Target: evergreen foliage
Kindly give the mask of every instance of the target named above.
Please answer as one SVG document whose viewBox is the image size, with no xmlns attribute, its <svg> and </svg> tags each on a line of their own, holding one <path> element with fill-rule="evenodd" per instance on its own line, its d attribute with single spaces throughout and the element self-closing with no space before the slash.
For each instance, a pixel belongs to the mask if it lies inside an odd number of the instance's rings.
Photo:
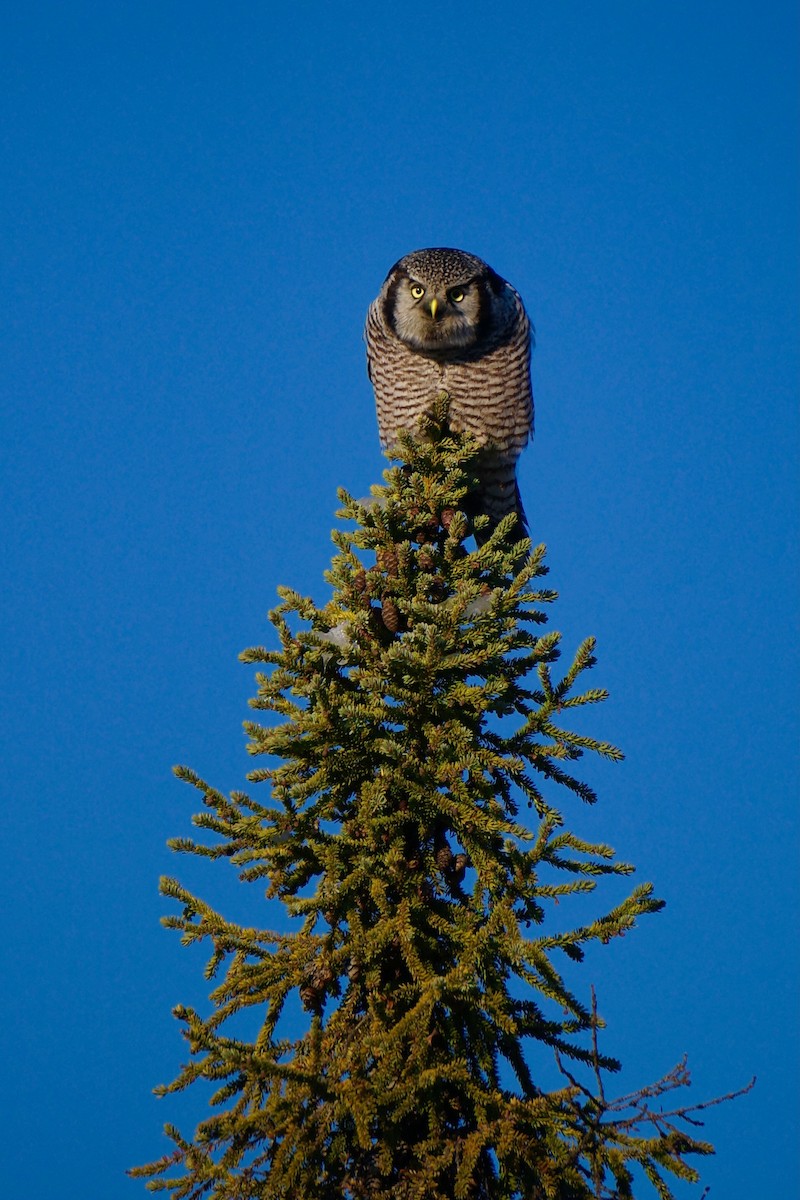
<svg viewBox="0 0 800 1200">
<path fill-rule="evenodd" d="M 658 1084 L 617 1101 L 605 1100 L 604 1075 L 619 1065 L 598 1050 L 596 1008 L 580 1000 L 564 978 L 563 962 L 580 962 L 589 942 L 607 943 L 662 906 L 646 883 L 591 922 L 562 930 L 556 922 L 570 896 L 592 891 L 604 876 L 631 873 L 608 846 L 589 843 L 567 829 L 556 797 L 593 803 L 596 795 L 573 771 L 587 750 L 616 761 L 622 755 L 612 745 L 569 729 L 569 711 L 604 700 L 606 693 L 583 682 L 595 659 L 588 638 L 560 678 L 554 673 L 560 634 L 541 630 L 554 593 L 543 588 L 544 547 L 529 551 L 512 514 L 475 551 L 464 545 L 472 529 L 463 511 L 479 449 L 473 439 L 448 433 L 444 396 L 415 440 L 407 437 L 372 501 L 360 502 L 342 492 L 343 514 L 356 530 L 332 535 L 338 550 L 327 577 L 334 596 L 322 607 L 286 588 L 271 618 L 281 647 L 249 649 L 242 660 L 264 666 L 252 706 L 270 716 L 247 724 L 251 753 L 267 761 L 248 777 L 270 790 L 263 802 L 237 792 L 227 798 L 185 767 L 176 773 L 202 793 L 205 809 L 193 822 L 211 842 L 175 839 L 174 850 L 231 861 L 245 880 L 256 882 L 286 908 L 288 932 L 243 927 L 226 919 L 171 878 L 161 888 L 183 908 L 165 921 L 186 943 L 210 942 L 209 978 L 219 973 L 209 1017 L 178 1007 L 192 1057 L 163 1095 L 204 1079 L 216 1085 L 211 1112 L 190 1141 L 168 1126 L 175 1151 L 134 1173 L 177 1198 L 285 1200 L 565 1200 L 632 1196 L 637 1165 L 662 1198 L 670 1196 L 666 1178 L 696 1179 L 684 1156 L 712 1152 L 683 1129 L 699 1106 L 662 1113 L 651 1106 L 662 1094 L 689 1081 L 683 1064 Z M 531 1061 L 555 1054 L 564 1084 L 551 1091 L 538 1086 Z M 248 1010 L 261 1025 L 253 1042 L 232 1036 L 229 1021 Z M 287 1005 L 305 1013 L 305 1021 L 281 1019 Z"/>
</svg>

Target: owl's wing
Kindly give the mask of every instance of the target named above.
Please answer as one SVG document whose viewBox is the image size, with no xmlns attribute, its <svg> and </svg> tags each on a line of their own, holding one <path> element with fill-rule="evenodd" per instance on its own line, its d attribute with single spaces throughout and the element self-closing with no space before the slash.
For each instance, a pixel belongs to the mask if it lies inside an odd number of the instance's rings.
<svg viewBox="0 0 800 1200">
<path fill-rule="evenodd" d="M 377 306 L 378 302 L 374 301 L 368 309 L 364 332 L 364 338 L 366 345 L 367 372 L 371 383 L 376 386 L 375 376 L 373 372 L 373 364 L 378 353 L 377 341 L 381 338 L 381 325 Z"/>
</svg>

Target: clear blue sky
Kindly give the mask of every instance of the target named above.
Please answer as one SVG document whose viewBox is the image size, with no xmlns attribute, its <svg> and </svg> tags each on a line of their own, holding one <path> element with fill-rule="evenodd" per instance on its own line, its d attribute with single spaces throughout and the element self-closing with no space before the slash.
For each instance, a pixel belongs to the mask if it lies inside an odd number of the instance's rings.
<svg viewBox="0 0 800 1200">
<path fill-rule="evenodd" d="M 185 761 L 221 788 L 241 787 L 248 766 L 241 726 L 254 685 L 237 652 L 269 636 L 264 616 L 282 582 L 323 600 L 337 485 L 363 495 L 383 470 L 361 338 L 364 313 L 390 264 L 417 246 L 457 245 L 483 256 L 522 291 L 536 326 L 537 440 L 521 462 L 520 483 L 535 539 L 548 542 L 558 626 L 571 646 L 593 632 L 611 702 L 593 713 L 593 731 L 626 749 L 625 765 L 593 769 L 602 804 L 570 813 L 576 831 L 606 839 L 655 883 L 668 908 L 587 966 L 609 1024 L 606 1049 L 624 1059 L 626 1085 L 648 1082 L 688 1052 L 698 1100 L 760 1077 L 753 1095 L 710 1114 L 706 1129 L 719 1154 L 704 1167 L 711 1200 L 784 1199 L 796 1181 L 797 961 L 792 922 L 797 910 L 796 594 L 797 22 L 792 2 L 630 2 L 329 4 L 37 3 L 5 4 L 0 20 L 2 361 L 0 666 L 2 670 L 4 1195 L 36 1200 L 115 1200 L 144 1194 L 122 1171 L 163 1151 L 162 1121 L 195 1117 L 199 1103 L 156 1102 L 149 1088 L 171 1077 L 184 1052 L 170 1006 L 204 1001 L 201 961 L 159 927 L 158 874 L 173 872 L 234 914 L 261 921 L 260 901 L 225 874 L 171 858 L 165 839 L 187 832 L 195 795 L 170 778 L 171 764 Z"/>
</svg>

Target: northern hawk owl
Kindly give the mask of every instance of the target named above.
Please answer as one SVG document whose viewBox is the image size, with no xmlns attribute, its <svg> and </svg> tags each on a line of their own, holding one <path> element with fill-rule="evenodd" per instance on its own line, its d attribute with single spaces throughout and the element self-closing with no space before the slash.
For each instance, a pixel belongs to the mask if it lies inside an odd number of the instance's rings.
<svg viewBox="0 0 800 1200">
<path fill-rule="evenodd" d="M 443 390 L 450 396 L 449 422 L 454 431 L 473 433 L 484 447 L 479 464 L 480 491 L 469 498 L 471 514 L 486 513 L 494 524 L 509 512 L 516 511 L 524 530 L 525 518 L 516 481 L 516 462 L 533 429 L 533 401 L 530 376 L 531 326 L 518 292 L 478 257 L 456 249 L 433 248 L 408 253 L 391 268 L 376 300 L 369 307 L 365 333 L 369 376 L 375 391 L 380 439 L 384 449 L 393 447 L 401 430 L 416 433 L 417 420 Z"/>
</svg>

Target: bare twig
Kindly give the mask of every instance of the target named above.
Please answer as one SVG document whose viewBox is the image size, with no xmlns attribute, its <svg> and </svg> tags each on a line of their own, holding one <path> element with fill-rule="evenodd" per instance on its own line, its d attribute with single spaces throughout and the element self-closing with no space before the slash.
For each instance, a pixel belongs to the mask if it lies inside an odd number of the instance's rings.
<svg viewBox="0 0 800 1200">
<path fill-rule="evenodd" d="M 573 1165 L 587 1181 L 596 1200 L 612 1200 L 620 1195 L 619 1185 L 629 1177 L 627 1165 L 620 1167 L 620 1162 L 642 1165 L 652 1181 L 663 1167 L 682 1177 L 693 1177 L 684 1158 L 685 1154 L 706 1154 L 712 1152 L 707 1143 L 695 1140 L 680 1123 L 700 1129 L 704 1125 L 697 1115 L 708 1109 L 746 1094 L 755 1086 L 755 1076 L 745 1086 L 714 1098 L 665 1110 L 658 1108 L 654 1102 L 677 1089 L 692 1086 L 686 1056 L 659 1080 L 611 1100 L 607 1097 L 597 1033 L 604 1025 L 597 1011 L 596 992 L 591 988 L 591 1051 L 589 1057 L 595 1080 L 594 1090 L 585 1085 L 566 1066 L 561 1055 L 555 1050 L 557 1068 L 570 1085 L 565 1094 L 565 1102 L 573 1120 Z M 622 1152 L 623 1159 L 608 1156 L 608 1147 L 615 1147 Z M 672 1195 L 662 1178 L 665 1198 Z M 709 1194 L 707 1188 L 700 1200 Z"/>
</svg>

